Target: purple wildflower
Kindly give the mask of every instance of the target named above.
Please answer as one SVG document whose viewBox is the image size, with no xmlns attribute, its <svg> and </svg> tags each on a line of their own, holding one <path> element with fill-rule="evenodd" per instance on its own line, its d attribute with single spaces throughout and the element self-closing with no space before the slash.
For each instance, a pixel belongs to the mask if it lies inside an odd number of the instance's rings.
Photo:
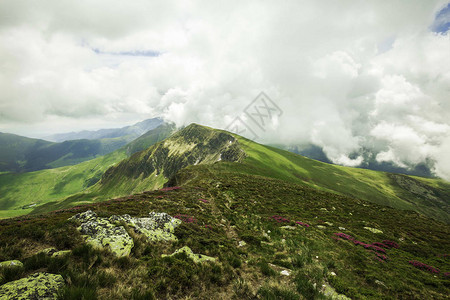
<svg viewBox="0 0 450 300">
<path fill-rule="evenodd" d="M 295 223 L 308 228 L 310 225 L 306 223 L 300 221 L 296 221 Z"/>
<path fill-rule="evenodd" d="M 381 242 L 390 248 L 399 248 L 399 245 L 395 242 L 388 240 L 383 240 L 383 242 Z"/>
<path fill-rule="evenodd" d="M 440 273 L 440 270 L 431 266 L 430 266 L 418 261 L 413 260 L 408 262 L 413 265 L 415 267 L 432 273 L 436 273 L 436 274 Z"/>
</svg>

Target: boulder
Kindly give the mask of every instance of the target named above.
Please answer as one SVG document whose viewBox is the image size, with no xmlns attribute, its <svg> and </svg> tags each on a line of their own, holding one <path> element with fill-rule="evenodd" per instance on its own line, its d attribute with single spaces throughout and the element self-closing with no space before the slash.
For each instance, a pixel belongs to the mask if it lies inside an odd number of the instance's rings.
<svg viewBox="0 0 450 300">
<path fill-rule="evenodd" d="M 0 268 L 11 267 L 22 267 L 23 265 L 23 263 L 17 260 L 8 260 L 10 261 L 6 261 L 0 262 Z"/>
<path fill-rule="evenodd" d="M 48 300 L 53 299 L 57 299 L 57 293 L 64 285 L 64 278 L 60 275 L 45 273 L 36 273 L 31 276 L 7 283 L 0 287 L 0 299 L 15 299 L 19 300 L 32 299 Z"/>
<path fill-rule="evenodd" d="M 350 300 L 352 299 L 342 294 L 337 293 L 335 289 L 331 286 L 328 284 L 326 283 L 322 285 L 322 289 L 321 290 L 322 294 L 323 294 L 330 299 L 335 300 Z"/>
<path fill-rule="evenodd" d="M 81 222 L 81 226 L 77 229 L 86 237 L 86 242 L 99 249 L 108 248 L 118 257 L 127 256 L 131 253 L 134 243 L 131 237 L 122 225 L 124 224 L 133 229 L 135 233 L 144 235 L 151 241 L 157 242 L 160 241 L 177 241 L 177 237 L 173 234 L 175 229 L 181 222 L 181 221 L 165 213 L 159 213 L 153 212 L 149 213 L 149 217 L 140 218 L 132 217 L 128 214 L 120 215 L 114 215 L 108 218 L 99 218 L 96 213 L 89 210 L 78 214 L 69 219 Z"/>
<path fill-rule="evenodd" d="M 173 254 L 169 255 L 164 255 L 163 253 L 162 257 L 172 256 L 177 254 L 180 253 L 184 253 L 191 259 L 196 263 L 200 263 L 209 261 L 211 262 L 215 262 L 216 260 L 215 258 L 200 254 L 196 254 L 187 246 L 185 246 L 175 251 Z"/>
<path fill-rule="evenodd" d="M 40 253 L 44 253 L 45 255 L 52 256 L 56 251 L 57 253 L 57 249 L 50 247 L 52 248 L 46 248 L 38 252 L 38 254 Z"/>
<path fill-rule="evenodd" d="M 63 251 L 58 251 L 53 253 L 52 256 L 53 257 L 63 257 L 67 255 L 71 254 L 71 250 L 61 250 Z"/>
</svg>

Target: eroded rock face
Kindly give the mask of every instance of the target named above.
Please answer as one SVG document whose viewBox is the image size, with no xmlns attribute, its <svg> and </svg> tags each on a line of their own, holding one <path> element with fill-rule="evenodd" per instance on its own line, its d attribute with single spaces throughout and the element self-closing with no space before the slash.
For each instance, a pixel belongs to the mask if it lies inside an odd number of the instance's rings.
<svg viewBox="0 0 450 300">
<path fill-rule="evenodd" d="M 64 278 L 60 275 L 45 273 L 37 273 L 25 278 L 6 283 L 0 287 L 0 299 L 37 299 L 44 300 L 57 299 L 57 293 L 64 285 Z"/>
<path fill-rule="evenodd" d="M 86 236 L 86 242 L 99 249 L 108 248 L 118 257 L 127 256 L 129 255 L 134 245 L 132 238 L 121 224 L 125 224 L 134 230 L 136 233 L 145 235 L 150 241 L 176 241 L 177 239 L 173 233 L 175 228 L 182 222 L 165 213 L 160 213 L 150 212 L 149 217 L 141 218 L 132 217 L 129 215 L 114 215 L 108 218 L 100 218 L 93 212 L 89 210 L 69 218 L 82 222 L 78 229 L 82 234 Z"/>
</svg>

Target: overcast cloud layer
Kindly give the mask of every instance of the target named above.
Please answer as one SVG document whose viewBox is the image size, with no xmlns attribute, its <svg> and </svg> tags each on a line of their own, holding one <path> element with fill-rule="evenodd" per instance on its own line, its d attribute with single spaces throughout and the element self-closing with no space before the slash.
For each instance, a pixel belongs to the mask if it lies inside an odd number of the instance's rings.
<svg viewBox="0 0 450 300">
<path fill-rule="evenodd" d="M 322 147 L 332 162 L 352 166 L 358 166 L 364 159 L 358 154 L 369 151 L 380 162 L 391 162 L 406 169 L 426 161 L 438 176 L 450 179 L 450 36 L 448 29 L 450 10 L 447 1 L 418 0 L 352 1 L 230 1 L 216 5 L 215 1 L 97 1 L 37 1 L 8 0 L 0 2 L 0 131 L 32 136 L 44 136 L 51 133 L 105 127 L 116 127 L 159 115 L 180 125 L 195 122 L 224 129 L 260 91 L 265 91 L 284 112 L 260 137 L 263 142 L 300 144 L 313 143 Z"/>
</svg>

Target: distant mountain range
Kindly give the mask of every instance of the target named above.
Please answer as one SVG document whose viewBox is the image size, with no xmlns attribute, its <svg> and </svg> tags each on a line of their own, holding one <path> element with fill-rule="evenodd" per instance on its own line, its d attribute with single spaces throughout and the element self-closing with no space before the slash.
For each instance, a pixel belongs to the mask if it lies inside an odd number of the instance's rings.
<svg viewBox="0 0 450 300">
<path fill-rule="evenodd" d="M 83 131 L 66 133 L 62 133 L 51 135 L 44 139 L 55 142 L 61 142 L 70 140 L 85 139 L 91 140 L 98 139 L 124 138 L 129 142 L 140 136 L 145 133 L 161 125 L 164 121 L 160 118 L 152 118 L 137 123 L 133 125 L 120 128 L 105 129 L 101 129 L 96 131 Z"/>
<path fill-rule="evenodd" d="M 59 142 L 52 142 L 40 139 L 35 139 L 7 133 L 0 133 L 0 172 L 29 172 L 44 169 L 55 168 L 70 165 L 74 165 L 112 152 L 122 147 L 143 134 L 163 124 L 163 120 L 159 118 L 155 118 L 142 121 L 131 126 L 114 129 L 103 129 L 96 131 L 84 131 L 76 133 L 58 134 L 53 136 L 53 140 Z"/>
</svg>

